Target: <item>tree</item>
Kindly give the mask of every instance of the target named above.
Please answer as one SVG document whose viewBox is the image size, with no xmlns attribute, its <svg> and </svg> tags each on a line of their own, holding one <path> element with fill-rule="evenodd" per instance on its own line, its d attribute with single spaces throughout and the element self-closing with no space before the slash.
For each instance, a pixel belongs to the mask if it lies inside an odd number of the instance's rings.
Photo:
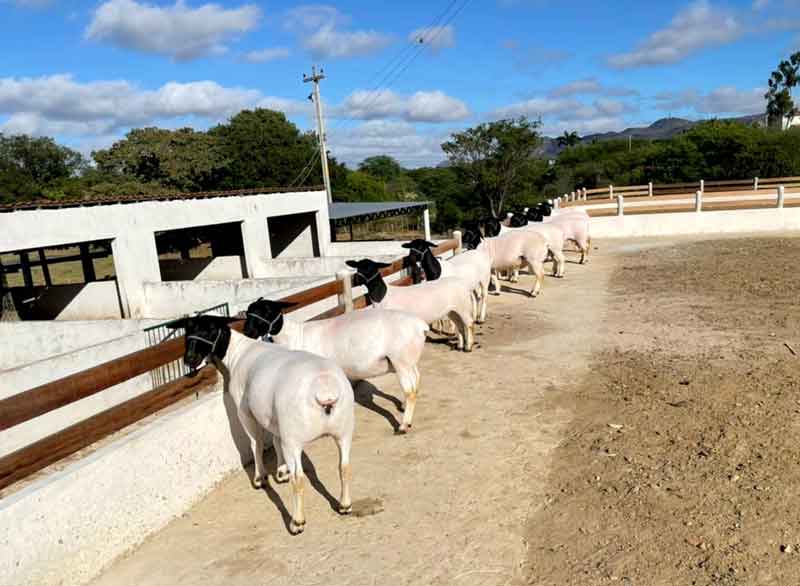
<svg viewBox="0 0 800 586">
<path fill-rule="evenodd" d="M 228 160 L 225 155 L 220 140 L 214 136 L 188 128 L 169 130 L 150 127 L 130 131 L 125 138 L 115 143 L 108 149 L 93 152 L 93 156 L 100 174 L 105 176 L 107 180 L 128 182 L 132 180 L 141 184 L 151 184 L 160 186 L 166 190 L 188 191 L 204 191 L 217 189 L 228 171 Z"/>
<path fill-rule="evenodd" d="M 368 174 L 387 183 L 396 179 L 403 173 L 403 169 L 395 159 L 386 155 L 379 155 L 366 158 L 359 166 L 358 170 Z"/>
<path fill-rule="evenodd" d="M 783 130 L 783 122 L 785 118 L 792 119 L 797 112 L 793 101 L 792 90 L 800 81 L 800 52 L 796 52 L 790 56 L 788 60 L 782 60 L 776 70 L 772 72 L 768 82 L 769 88 L 764 97 L 768 101 L 767 112 L 770 126 L 777 126 Z"/>
<path fill-rule="evenodd" d="M 496 216 L 502 213 L 506 200 L 514 187 L 521 168 L 533 158 L 540 141 L 537 129 L 541 124 L 537 121 L 531 121 L 525 117 L 484 123 L 452 135 L 451 140 L 442 144 L 442 148 L 448 156 L 451 163 L 461 174 L 475 194 L 479 196 L 491 213 Z"/>
<path fill-rule="evenodd" d="M 228 162 L 228 172 L 224 181 L 225 187 L 233 189 L 245 188 L 289 186 L 298 176 L 315 154 L 317 148 L 312 134 L 302 134 L 294 124 L 287 120 L 283 113 L 266 109 L 242 110 L 226 123 L 212 128 L 208 133 L 220 140 L 224 155 Z M 318 168 L 306 181 L 320 182 Z"/>
<path fill-rule="evenodd" d="M 383 182 L 365 173 L 358 171 L 352 171 L 347 174 L 343 187 L 337 192 L 336 197 L 337 201 L 343 201 L 356 202 L 365 201 L 374 202 L 386 200 L 386 194 Z"/>
<path fill-rule="evenodd" d="M 574 146 L 580 144 L 581 140 L 577 132 L 574 131 L 570 132 L 564 131 L 563 135 L 557 138 L 557 143 L 559 147 L 566 148 Z"/>
<path fill-rule="evenodd" d="M 50 194 L 58 195 L 62 187 L 83 173 L 88 165 L 81 154 L 67 147 L 59 145 L 51 138 L 35 138 L 24 135 L 6 136 L 0 133 L 0 197 L 7 201 L 25 198 L 39 197 Z"/>
</svg>

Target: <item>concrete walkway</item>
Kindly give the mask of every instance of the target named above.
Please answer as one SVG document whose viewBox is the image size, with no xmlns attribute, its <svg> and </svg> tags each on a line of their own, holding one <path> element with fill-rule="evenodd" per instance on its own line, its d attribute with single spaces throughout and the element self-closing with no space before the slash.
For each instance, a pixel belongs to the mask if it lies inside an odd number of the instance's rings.
<svg viewBox="0 0 800 586">
<path fill-rule="evenodd" d="M 323 439 L 308 447 L 306 469 L 313 486 L 307 497 L 307 532 L 294 538 L 286 530 L 287 507 L 291 506 L 290 487 L 271 482 L 267 491 L 251 489 L 248 472 L 235 473 L 195 507 L 108 570 L 93 584 L 100 586 L 189 584 L 220 585 L 309 585 L 434 584 L 449 585 L 514 584 L 522 582 L 521 568 L 527 549 L 523 538 L 527 520 L 542 503 L 550 455 L 569 421 L 570 411 L 543 412 L 544 393 L 566 393 L 586 375 L 588 358 L 604 344 L 603 320 L 608 279 L 616 260 L 600 247 L 586 267 L 569 262 L 564 281 L 547 277 L 542 296 L 535 300 L 511 291 L 490 299 L 489 321 L 479 328 L 479 347 L 470 355 L 453 351 L 444 343 L 429 343 L 421 366 L 422 386 L 412 434 L 394 437 L 392 430 L 400 416 L 396 406 L 402 393 L 391 375 L 358 387 L 357 428 L 353 451 L 355 515 L 341 518 L 329 504 L 339 492 L 335 444 Z M 523 275 L 517 289 L 528 292 L 530 277 Z M 274 459 L 270 451 L 267 467 L 274 471 Z"/>
</svg>

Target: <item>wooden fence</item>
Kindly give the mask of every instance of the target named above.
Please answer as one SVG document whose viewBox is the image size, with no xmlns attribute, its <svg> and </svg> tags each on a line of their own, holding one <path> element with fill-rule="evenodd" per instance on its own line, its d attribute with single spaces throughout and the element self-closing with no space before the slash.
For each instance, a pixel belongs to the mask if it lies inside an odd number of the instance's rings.
<svg viewBox="0 0 800 586">
<path fill-rule="evenodd" d="M 650 183 L 642 185 L 620 186 L 611 185 L 590 189 L 578 188 L 568 194 L 564 194 L 559 198 L 561 205 L 567 206 L 575 202 L 601 200 L 611 200 L 620 195 L 624 197 L 655 197 L 675 195 L 691 195 L 698 191 L 705 193 L 711 193 L 733 195 L 739 193 L 750 196 L 753 192 L 775 190 L 780 184 L 787 188 L 800 188 L 800 177 L 793 177 L 761 178 L 755 177 L 751 179 L 709 181 L 701 180 L 692 182 L 665 184 L 656 184 Z"/>
<path fill-rule="evenodd" d="M 98 441 L 170 406 L 193 394 L 210 391 L 217 382 L 217 370 L 211 366 L 206 366 L 193 377 L 185 377 L 169 382 L 90 417 L 5 456 L 0 459 L 0 490 L 5 488 Z M 182 358 L 184 350 L 184 337 L 175 338 L 0 400 L 0 432 L 85 398 L 107 390 L 114 386 Z M 366 305 L 366 296 L 352 298 L 352 273 L 343 270 L 335 279 L 315 287 L 284 297 L 281 301 L 295 303 L 287 312 L 295 311 L 334 296 L 338 297 L 338 305 L 312 319 L 329 318 Z M 434 249 L 434 254 L 441 255 L 449 251 L 460 252 L 460 234 L 456 232 L 453 239 L 445 241 Z M 380 271 L 384 277 L 400 272 L 405 268 L 402 257 Z M 402 287 L 411 284 L 411 278 L 406 276 L 391 283 Z M 245 321 L 239 320 L 231 325 L 240 332 Z"/>
</svg>

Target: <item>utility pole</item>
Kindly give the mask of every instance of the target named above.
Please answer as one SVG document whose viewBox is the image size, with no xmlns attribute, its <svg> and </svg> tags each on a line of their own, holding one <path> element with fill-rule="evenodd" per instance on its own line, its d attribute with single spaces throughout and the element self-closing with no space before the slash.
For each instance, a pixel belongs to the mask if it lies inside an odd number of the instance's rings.
<svg viewBox="0 0 800 586">
<path fill-rule="evenodd" d="M 319 82 L 323 79 L 325 79 L 324 70 L 320 68 L 319 74 L 316 69 L 316 66 L 312 66 L 312 74 L 308 76 L 304 74 L 303 79 L 304 83 L 313 83 L 313 90 L 312 99 L 315 105 L 318 131 L 318 137 L 323 178 L 329 204 L 332 203 L 332 193 L 329 174 L 326 143 L 326 139 L 321 101 L 319 87 Z"/>
</svg>

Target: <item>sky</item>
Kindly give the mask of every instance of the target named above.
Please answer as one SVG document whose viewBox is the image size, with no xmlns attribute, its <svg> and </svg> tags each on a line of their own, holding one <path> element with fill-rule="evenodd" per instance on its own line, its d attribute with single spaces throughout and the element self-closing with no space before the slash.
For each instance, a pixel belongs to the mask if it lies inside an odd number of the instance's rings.
<svg viewBox="0 0 800 586">
<path fill-rule="evenodd" d="M 435 164 L 445 158 L 439 146 L 453 132 L 490 120 L 523 115 L 542 120 L 542 132 L 551 137 L 570 130 L 582 135 L 645 125 L 668 115 L 694 119 L 763 113 L 766 80 L 779 61 L 800 48 L 800 0 L 763 0 L 717 1 L 439 0 L 391 2 L 344 0 L 328 4 L 233 0 L 0 0 L 0 129 L 1 133 L 50 136 L 85 153 L 110 146 L 131 128 L 144 126 L 209 128 L 245 108 L 268 107 L 282 111 L 303 130 L 315 128 L 311 86 L 301 81 L 315 63 L 327 75 L 321 84 L 330 153 L 353 168 L 368 155 L 390 154 L 409 167 Z"/>
</svg>

